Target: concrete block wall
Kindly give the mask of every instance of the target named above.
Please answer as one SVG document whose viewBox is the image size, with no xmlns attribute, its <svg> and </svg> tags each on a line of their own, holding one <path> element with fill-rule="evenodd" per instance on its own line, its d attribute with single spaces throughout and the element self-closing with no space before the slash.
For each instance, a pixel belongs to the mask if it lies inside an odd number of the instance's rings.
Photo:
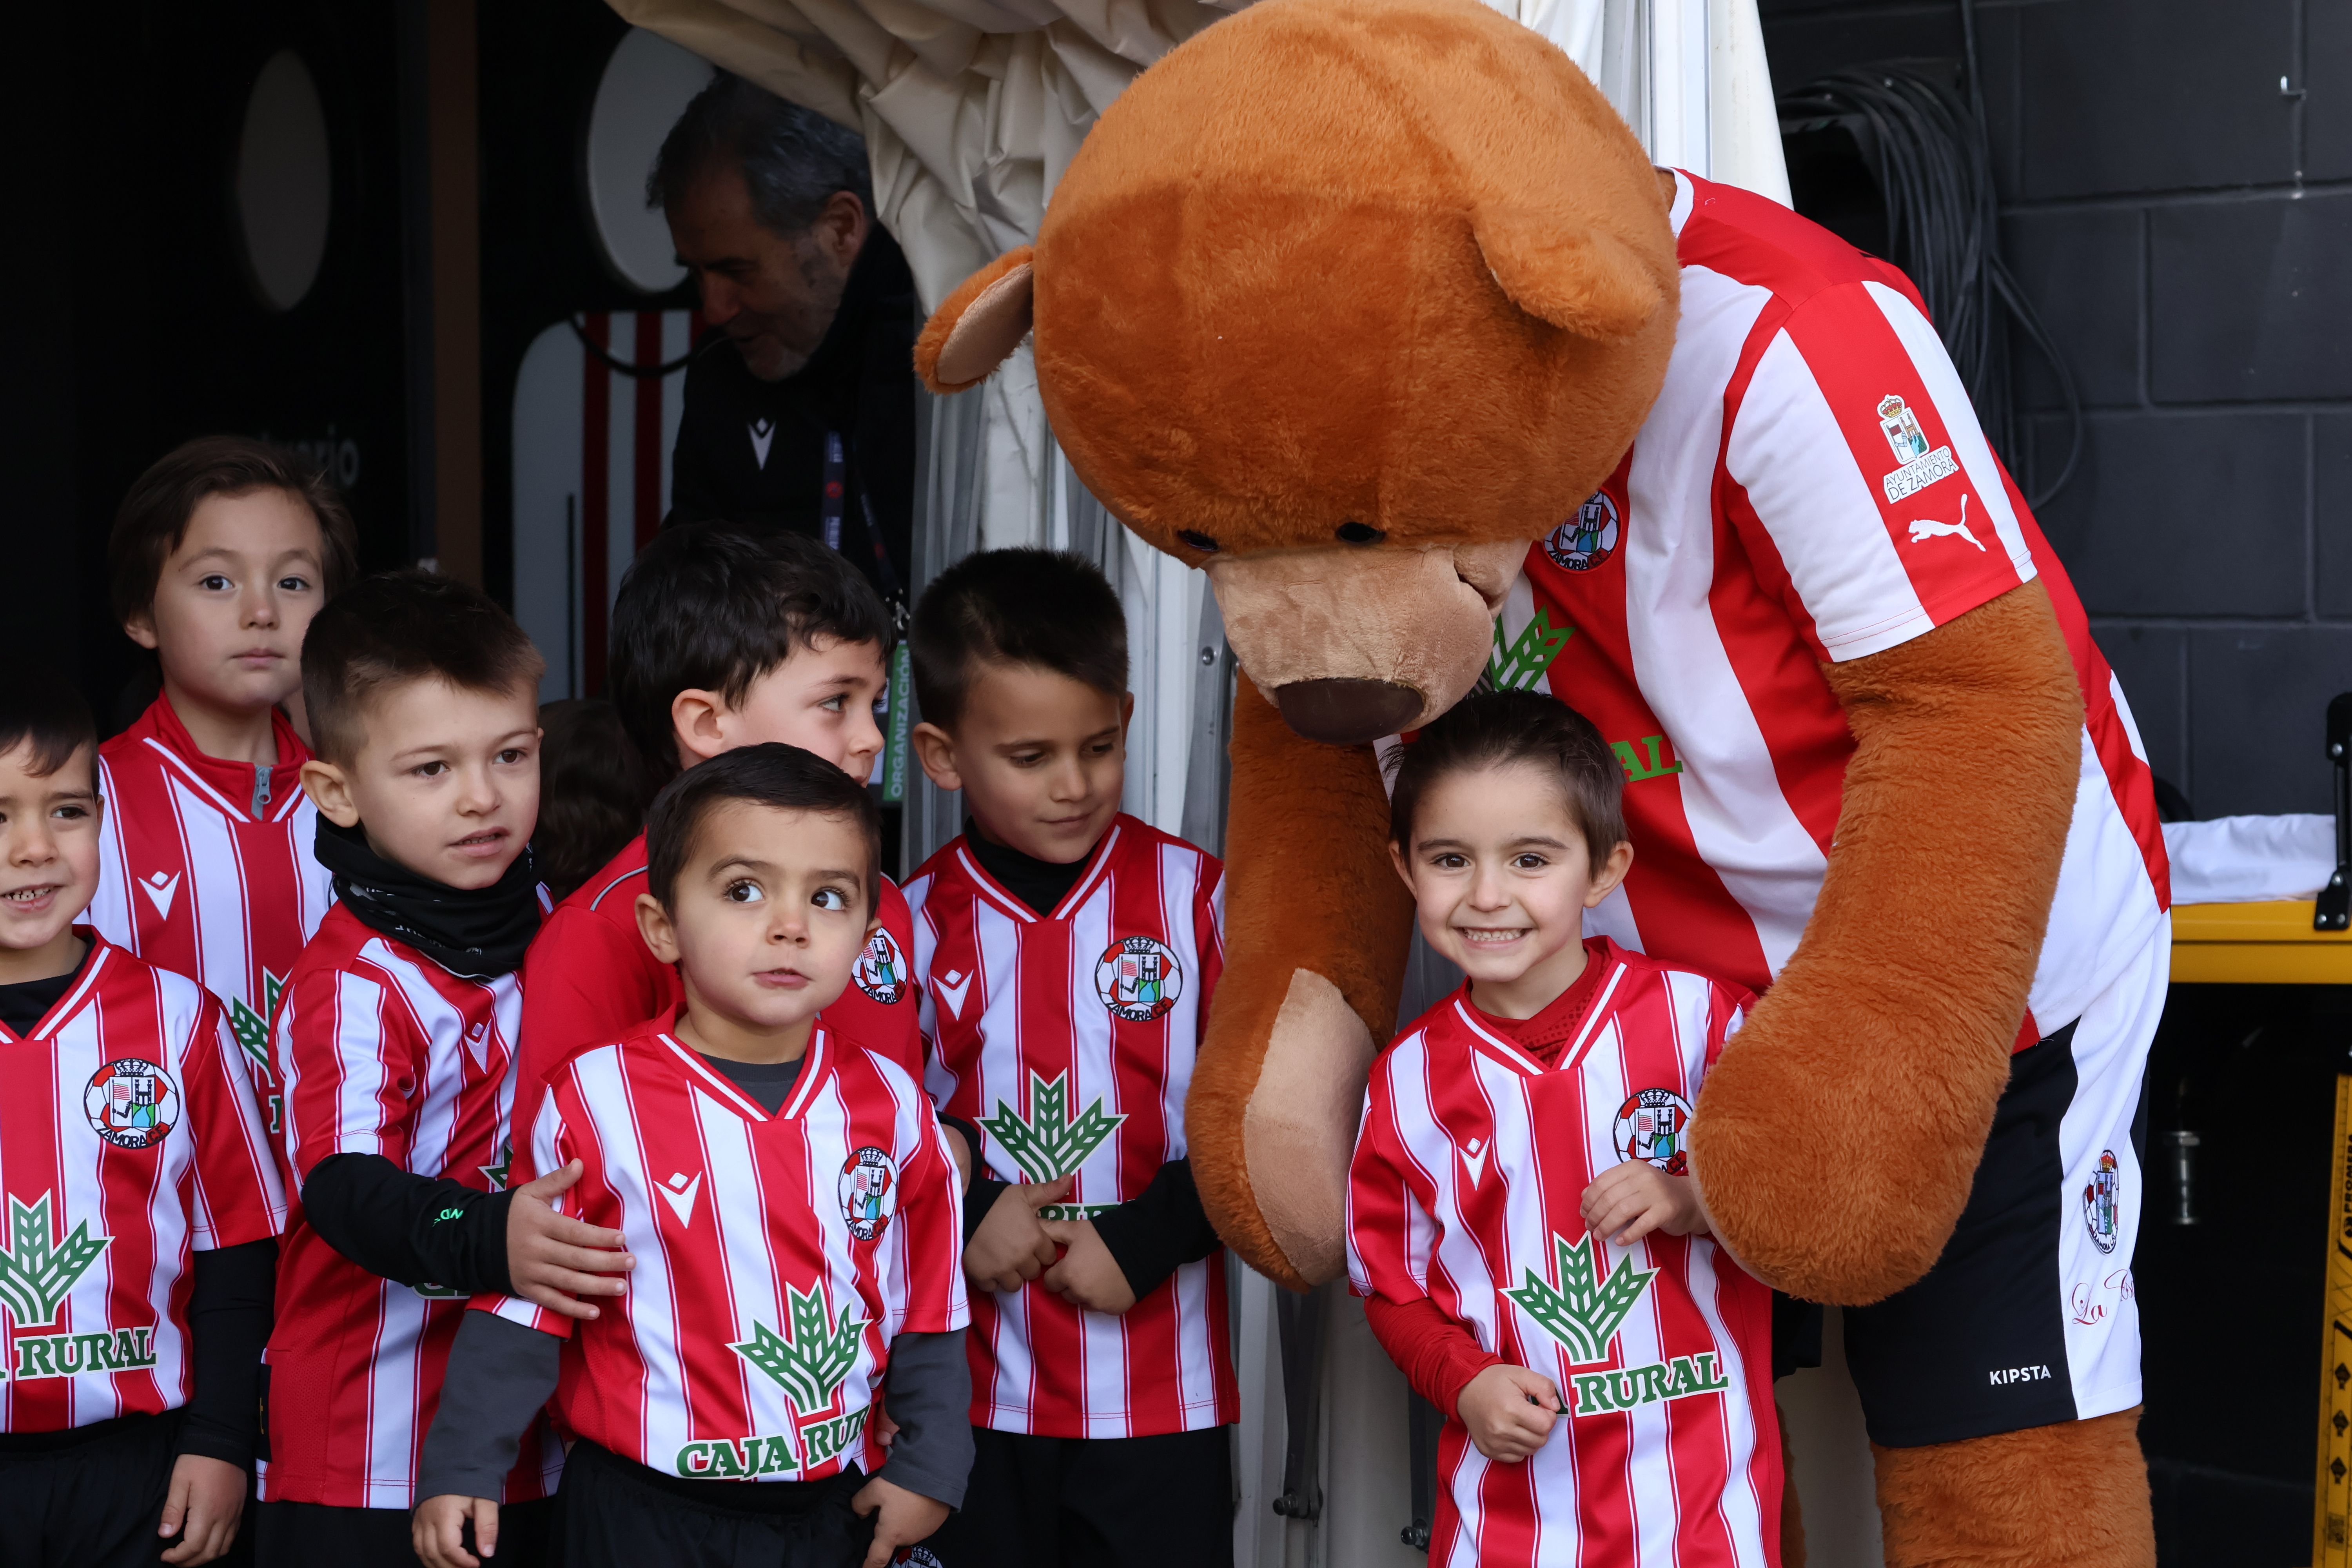
<svg viewBox="0 0 2352 1568">
<path fill-rule="evenodd" d="M 2189 796 L 2199 816 L 2329 809 L 2321 723 L 2327 698 L 2352 688 L 2352 0 L 1978 0 L 1979 44 L 2008 258 L 2072 369 L 2085 405 L 2084 454 L 2071 484 L 2039 514 L 2130 698 L 2156 771 Z M 1848 0 L 1761 0 L 1775 89 L 1785 92 L 1828 70 L 1885 58 L 1958 58 L 1961 44 L 1956 0 L 1864 5 Z M 2030 348 L 2018 348 L 2016 382 L 2028 449 L 2012 456 L 2030 491 L 2064 462 L 2068 427 L 2055 384 Z"/>
</svg>

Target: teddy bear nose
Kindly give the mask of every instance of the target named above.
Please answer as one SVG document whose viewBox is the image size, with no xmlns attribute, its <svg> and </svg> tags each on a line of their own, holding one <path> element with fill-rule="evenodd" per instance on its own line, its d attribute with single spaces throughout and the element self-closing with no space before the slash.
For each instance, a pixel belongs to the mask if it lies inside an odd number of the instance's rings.
<svg viewBox="0 0 2352 1568">
<path fill-rule="evenodd" d="M 1327 678 L 1287 683 L 1276 689 L 1276 706 L 1288 727 L 1304 738 L 1336 744 L 1361 744 L 1395 733 L 1419 715 L 1423 702 L 1420 692 L 1397 682 L 1361 679 Z"/>
</svg>

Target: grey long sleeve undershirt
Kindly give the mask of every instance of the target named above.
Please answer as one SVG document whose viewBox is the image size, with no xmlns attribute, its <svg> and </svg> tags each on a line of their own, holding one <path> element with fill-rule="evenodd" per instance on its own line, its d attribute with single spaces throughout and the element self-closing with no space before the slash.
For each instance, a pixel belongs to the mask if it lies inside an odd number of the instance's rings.
<svg viewBox="0 0 2352 1568">
<path fill-rule="evenodd" d="M 496 1498 L 518 1458 L 520 1437 L 533 1415 L 552 1395 L 558 1382 L 562 1340 L 486 1311 L 468 1311 L 452 1347 L 438 1407 L 421 1457 L 417 1497 L 420 1502 L 436 1495 Z M 974 1454 L 969 1415 L 971 1389 L 963 1329 L 937 1333 L 902 1333 L 892 1341 L 885 1381 L 888 1412 L 900 1429 L 880 1474 L 902 1488 L 960 1508 Z"/>
</svg>

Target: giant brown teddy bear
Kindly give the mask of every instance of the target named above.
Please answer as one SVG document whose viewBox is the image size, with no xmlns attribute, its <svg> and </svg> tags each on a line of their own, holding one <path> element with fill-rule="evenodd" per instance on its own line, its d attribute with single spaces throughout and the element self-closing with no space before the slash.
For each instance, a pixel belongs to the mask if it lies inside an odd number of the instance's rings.
<svg viewBox="0 0 2352 1568">
<path fill-rule="evenodd" d="M 1667 383 L 1685 295 L 1673 218 L 1678 190 L 1564 54 L 1472 0 L 1265 0 L 1173 50 L 1108 110 L 1058 185 L 1037 239 L 969 279 L 930 321 L 917 364 L 936 391 L 977 384 L 1034 329 L 1037 377 L 1054 429 L 1087 488 L 1143 540 L 1208 573 L 1244 673 L 1235 707 L 1230 824 L 1229 958 L 1192 1084 L 1187 1126 L 1199 1186 L 1223 1234 L 1256 1268 L 1296 1289 L 1339 1272 L 1345 1170 L 1371 1054 L 1394 1026 L 1411 911 L 1385 856 L 1387 806 L 1371 742 L 1441 714 L 1487 671 L 1496 622 L 1531 545 L 1582 515 L 1569 565 L 1631 552 L 1649 521 L 1627 491 L 1628 450 Z M 1770 679 L 1845 724 L 1810 763 L 1835 822 L 1801 939 L 1708 1080 L 1692 1124 L 1691 1162 L 1721 1241 L 1758 1277 L 1805 1300 L 1864 1305 L 1905 1289 L 1935 1264 L 1961 1214 L 2018 1043 L 2075 804 L 2086 712 L 2114 727 L 2105 672 L 2046 545 L 1999 591 L 1843 657 L 1786 658 Z M 2154 1553 L 2135 1408 L 1875 1455 L 1891 1563 L 2147 1564 Z M 2015 556 L 2039 537 L 1987 454 L 1972 476 L 1906 467 L 1942 505 L 1927 541 L 1984 553 L 1997 489 Z M 1902 289 L 1901 279 L 1757 197 L 1694 183 L 1683 186 L 1785 253 Z M 1801 563 L 1748 561 L 1727 541 L 1713 545 L 1717 601 L 1779 605 Z M 1659 733 L 1622 752 L 1643 778 L 1707 751 L 1706 735 Z M 1645 647 L 1642 689 L 1669 710 L 1683 649 Z M 2144 771 L 2120 757 L 2116 788 L 2136 823 L 2152 825 Z M 1630 796 L 1639 867 L 1673 863 L 1675 844 L 1651 841 Z M 1915 391 L 1921 444 L 1978 438 L 1940 426 Z M 1648 947 L 1707 965 L 1711 944 L 1675 953 L 1675 929 L 1643 930 Z M 1689 455 L 1701 486 L 1727 483 L 1713 447 Z M 1572 658 L 1560 660 L 1552 689 L 1580 707 Z"/>
</svg>

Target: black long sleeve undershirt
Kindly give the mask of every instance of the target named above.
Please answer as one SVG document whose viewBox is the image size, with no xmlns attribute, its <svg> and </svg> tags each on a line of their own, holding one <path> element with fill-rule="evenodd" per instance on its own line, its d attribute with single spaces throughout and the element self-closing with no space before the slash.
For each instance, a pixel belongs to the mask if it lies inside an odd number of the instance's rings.
<svg viewBox="0 0 2352 1568">
<path fill-rule="evenodd" d="M 430 1178 L 410 1173 L 382 1155 L 341 1152 L 320 1160 L 302 1184 L 300 1195 L 308 1222 L 334 1249 L 368 1271 L 406 1285 L 432 1284 L 468 1293 L 512 1293 L 506 1247 L 506 1225 L 512 1192 L 488 1193 L 446 1177 Z"/>
<path fill-rule="evenodd" d="M 1139 1300 L 1161 1284 L 1182 1265 L 1210 1256 L 1222 1245 L 1201 1203 L 1188 1158 L 1162 1163 L 1143 1193 L 1093 1217 L 1094 1227 Z"/>
<path fill-rule="evenodd" d="M 259 1389 L 262 1357 L 272 1327 L 278 1241 L 268 1238 L 232 1247 L 199 1251 L 194 1255 L 193 1283 L 187 1309 L 194 1378 L 177 1447 L 180 1453 L 201 1455 L 249 1469 L 254 1462 L 259 1436 Z"/>
</svg>

